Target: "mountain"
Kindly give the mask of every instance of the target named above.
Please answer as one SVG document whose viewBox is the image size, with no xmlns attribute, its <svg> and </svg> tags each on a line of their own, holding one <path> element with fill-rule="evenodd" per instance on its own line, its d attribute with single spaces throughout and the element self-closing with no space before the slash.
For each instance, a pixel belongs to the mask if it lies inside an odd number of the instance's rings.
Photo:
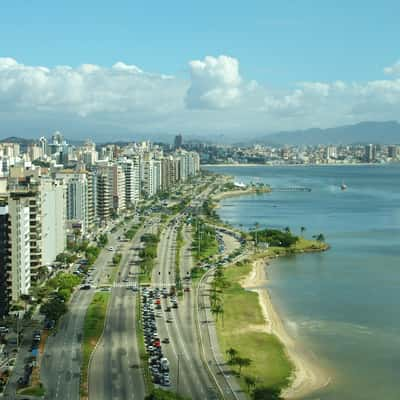
<svg viewBox="0 0 400 400">
<path fill-rule="evenodd" d="M 293 131 L 284 131 L 262 136 L 255 139 L 251 142 L 269 145 L 316 145 L 320 144 L 325 145 L 330 144 L 334 145 L 345 144 L 364 144 L 368 143 L 391 144 L 400 144 L 400 124 L 396 121 L 375 122 L 371 121 L 369 122 L 362 122 L 352 125 L 348 125 L 325 129 L 315 128 Z"/>
<path fill-rule="evenodd" d="M 33 139 L 29 139 L 13 136 L 8 137 L 3 139 L 0 139 L 0 143 L 17 143 L 24 146 L 34 143 L 36 141 Z"/>
</svg>

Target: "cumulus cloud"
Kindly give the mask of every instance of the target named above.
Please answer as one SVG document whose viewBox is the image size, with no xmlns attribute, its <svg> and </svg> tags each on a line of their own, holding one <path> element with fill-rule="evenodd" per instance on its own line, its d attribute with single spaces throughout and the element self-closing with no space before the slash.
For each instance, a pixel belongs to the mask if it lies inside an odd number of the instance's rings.
<svg viewBox="0 0 400 400">
<path fill-rule="evenodd" d="M 237 104 L 241 96 L 241 87 L 242 79 L 239 72 L 239 63 L 237 59 L 224 55 L 217 57 L 206 56 L 203 60 L 195 60 L 190 62 L 191 85 L 186 96 L 186 103 L 188 107 L 194 109 L 198 108 L 223 109 Z"/>
<path fill-rule="evenodd" d="M 120 61 L 109 67 L 92 64 L 84 64 L 77 67 L 65 66 L 49 67 L 25 65 L 11 58 L 0 58 L 0 111 L 2 119 L 0 135 L 8 135 L 19 130 L 12 128 L 20 126 L 23 135 L 31 121 L 40 122 L 40 129 L 43 133 L 54 129 L 54 121 L 62 121 L 62 125 L 57 125 L 58 129 L 74 127 L 76 133 L 80 128 L 95 136 L 103 128 L 109 135 L 110 131 L 126 132 L 156 133 L 181 131 L 198 134 L 218 132 L 227 136 L 244 133 L 249 137 L 258 133 L 315 126 L 325 127 L 366 120 L 400 119 L 400 62 L 384 69 L 388 78 L 361 83 L 336 80 L 331 82 L 299 82 L 290 89 L 269 88 L 255 81 L 241 77 L 238 59 L 222 55 L 217 57 L 208 56 L 201 60 L 189 61 L 189 76 L 185 78 L 144 71 L 136 65 L 130 65 Z"/>
<path fill-rule="evenodd" d="M 28 66 L 19 63 L 15 60 L 8 58 L 0 58 L 0 102 L 15 110 L 48 111 L 59 111 L 86 116 L 94 113 L 107 112 L 119 113 L 132 111 L 169 112 L 182 106 L 182 98 L 187 88 L 186 83 L 168 79 L 164 75 L 146 73 L 136 66 L 118 62 L 110 68 L 89 64 L 85 64 L 75 68 L 68 66 L 59 66 L 52 69 Z"/>
<path fill-rule="evenodd" d="M 388 75 L 400 75 L 400 60 L 397 61 L 397 62 L 390 66 L 384 68 L 384 73 Z"/>
</svg>

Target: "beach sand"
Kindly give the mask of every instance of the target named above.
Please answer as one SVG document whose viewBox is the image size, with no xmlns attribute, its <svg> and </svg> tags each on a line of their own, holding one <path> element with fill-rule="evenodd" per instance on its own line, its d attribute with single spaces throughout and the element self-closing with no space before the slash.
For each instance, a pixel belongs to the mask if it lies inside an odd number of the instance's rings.
<svg viewBox="0 0 400 400">
<path fill-rule="evenodd" d="M 259 296 L 259 301 L 265 320 L 265 332 L 275 334 L 283 344 L 287 353 L 295 368 L 294 376 L 291 385 L 287 388 L 283 390 L 282 395 L 285 399 L 300 399 L 328 385 L 330 381 L 329 375 L 318 364 L 318 362 L 312 354 L 308 354 L 288 333 L 280 317 L 277 313 L 272 303 L 270 295 L 267 289 L 261 287 L 267 283 L 266 266 L 267 263 L 265 259 L 261 259 L 254 262 L 252 271 L 240 284 L 245 288 L 257 292 Z"/>
</svg>

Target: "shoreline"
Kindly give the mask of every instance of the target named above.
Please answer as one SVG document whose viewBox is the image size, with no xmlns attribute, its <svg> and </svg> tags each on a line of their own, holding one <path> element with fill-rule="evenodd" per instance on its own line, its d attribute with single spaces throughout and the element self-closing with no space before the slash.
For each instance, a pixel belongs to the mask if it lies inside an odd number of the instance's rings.
<svg viewBox="0 0 400 400">
<path fill-rule="evenodd" d="M 298 399 L 317 391 L 327 386 L 331 382 L 331 377 L 317 364 L 316 360 L 312 360 L 312 355 L 307 353 L 301 348 L 300 344 L 289 335 L 280 316 L 277 312 L 271 299 L 271 296 L 267 288 L 262 288 L 268 281 L 266 270 L 268 258 L 253 261 L 252 270 L 248 276 L 241 282 L 243 288 L 257 293 L 259 302 L 265 321 L 265 331 L 270 334 L 274 334 L 281 341 L 288 356 L 294 367 L 293 379 L 288 387 L 282 390 L 282 395 L 284 399 Z"/>
<path fill-rule="evenodd" d="M 271 192 L 271 190 L 266 188 L 259 188 L 252 187 L 245 189 L 229 190 L 231 191 L 222 192 L 218 194 L 211 197 L 212 199 L 213 200 L 217 202 L 226 198 L 239 196 L 244 195 L 256 194 L 263 193 L 267 193 Z"/>
<path fill-rule="evenodd" d="M 206 168 L 215 167 L 297 167 L 301 168 L 314 167 L 341 167 L 356 166 L 363 167 L 367 166 L 374 167 L 379 167 L 399 164 L 400 162 L 392 162 L 388 163 L 379 164 L 369 163 L 359 163 L 327 164 L 270 164 L 266 164 L 246 163 L 242 164 L 238 163 L 231 163 L 209 164 L 201 164 L 200 167 L 208 167 Z"/>
</svg>

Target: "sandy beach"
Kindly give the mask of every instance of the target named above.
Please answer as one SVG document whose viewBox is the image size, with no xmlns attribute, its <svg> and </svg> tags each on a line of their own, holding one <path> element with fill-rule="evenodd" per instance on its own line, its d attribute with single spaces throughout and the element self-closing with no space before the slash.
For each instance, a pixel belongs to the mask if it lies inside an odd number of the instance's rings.
<svg viewBox="0 0 400 400">
<path fill-rule="evenodd" d="M 267 263 L 265 259 L 254 261 L 252 270 L 246 279 L 240 283 L 246 289 L 258 292 L 260 305 L 265 319 L 265 332 L 275 334 L 284 345 L 288 355 L 295 367 L 295 371 L 292 383 L 288 388 L 283 391 L 282 396 L 286 399 L 300 399 L 309 394 L 328 385 L 330 381 L 330 377 L 323 369 L 318 366 L 318 362 L 312 354 L 308 354 L 288 333 L 280 317 L 277 313 L 272 303 L 270 295 L 267 289 L 261 287 L 267 283 L 267 277 L 265 269 Z"/>
<path fill-rule="evenodd" d="M 212 196 L 213 200 L 218 201 L 226 198 L 244 195 L 254 194 L 261 190 L 262 193 L 266 193 L 270 191 L 270 190 L 262 188 L 262 189 L 258 188 L 250 187 L 246 189 L 240 189 L 222 192 L 217 194 L 217 195 Z"/>
</svg>

